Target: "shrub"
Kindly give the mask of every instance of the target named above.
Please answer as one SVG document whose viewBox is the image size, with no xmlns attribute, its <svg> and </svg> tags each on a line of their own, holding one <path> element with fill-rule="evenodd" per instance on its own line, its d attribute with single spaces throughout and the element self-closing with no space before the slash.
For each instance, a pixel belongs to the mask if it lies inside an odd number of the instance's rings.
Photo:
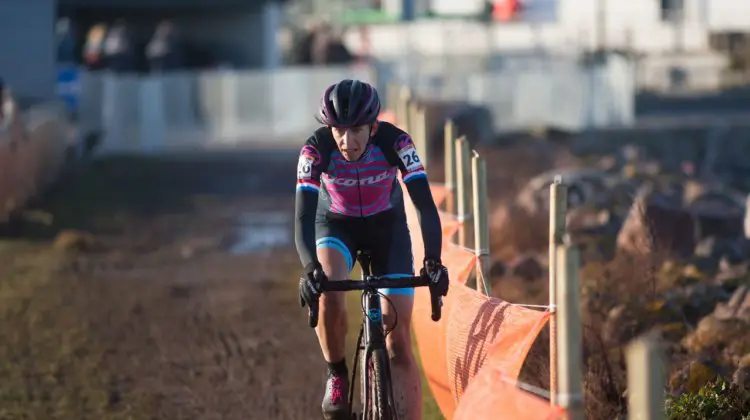
<svg viewBox="0 0 750 420">
<path fill-rule="evenodd" d="M 696 393 L 687 393 L 674 397 L 668 397 L 665 403 L 666 414 L 668 419 L 681 420 L 693 419 L 698 420 L 734 420 L 738 419 L 750 420 L 750 393 L 739 388 L 720 378 L 705 385 Z"/>
</svg>

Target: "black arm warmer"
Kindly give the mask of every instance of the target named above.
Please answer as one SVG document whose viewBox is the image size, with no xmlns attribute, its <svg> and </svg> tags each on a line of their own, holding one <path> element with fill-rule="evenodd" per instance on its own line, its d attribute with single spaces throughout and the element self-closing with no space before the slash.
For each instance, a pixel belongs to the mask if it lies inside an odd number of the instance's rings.
<svg viewBox="0 0 750 420">
<path fill-rule="evenodd" d="M 406 182 L 408 192 L 416 209 L 419 218 L 425 250 L 425 258 L 440 261 L 441 257 L 442 243 L 442 227 L 438 212 L 430 190 L 429 184 L 426 178 L 417 178 Z"/>
<path fill-rule="evenodd" d="M 305 268 L 305 272 L 312 272 L 317 262 L 315 242 L 315 219 L 318 201 L 318 193 L 313 191 L 297 190 L 295 198 L 295 244 L 302 264 Z"/>
</svg>

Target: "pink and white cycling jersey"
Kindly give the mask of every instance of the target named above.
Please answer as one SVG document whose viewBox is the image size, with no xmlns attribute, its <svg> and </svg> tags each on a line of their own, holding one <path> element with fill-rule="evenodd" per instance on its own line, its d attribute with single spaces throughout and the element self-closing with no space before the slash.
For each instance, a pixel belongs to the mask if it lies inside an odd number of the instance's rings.
<svg viewBox="0 0 750 420">
<path fill-rule="evenodd" d="M 401 172 L 404 182 L 408 182 L 414 178 L 427 177 L 417 153 L 415 145 L 408 134 L 389 123 L 380 122 L 363 156 L 358 161 L 348 162 L 340 152 L 328 128 L 321 128 L 311 136 L 301 150 L 297 171 L 297 190 L 321 191 L 319 202 L 321 209 L 338 215 L 356 217 L 366 217 L 388 210 L 403 202 L 403 195 L 397 181 L 397 173 Z"/>
</svg>

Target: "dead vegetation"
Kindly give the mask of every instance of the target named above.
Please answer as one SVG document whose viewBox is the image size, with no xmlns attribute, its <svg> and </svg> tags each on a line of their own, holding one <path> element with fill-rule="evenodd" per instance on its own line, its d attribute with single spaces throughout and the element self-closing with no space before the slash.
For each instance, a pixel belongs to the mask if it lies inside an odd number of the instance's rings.
<svg viewBox="0 0 750 420">
<path fill-rule="evenodd" d="M 296 257 L 286 249 L 271 255 L 230 255 L 220 248 L 233 231 L 232 220 L 247 209 L 292 208 L 288 194 L 224 186 L 225 182 L 262 169 L 268 174 L 285 169 L 244 162 L 213 164 L 196 162 L 159 164 L 129 160 L 99 163 L 69 176 L 78 181 L 62 185 L 39 207 L 56 217 L 50 226 L 26 226 L 16 231 L 17 237 L 0 242 L 0 419 L 258 419 L 308 419 L 320 402 L 322 377 L 324 370 L 313 332 L 309 328 L 295 296 Z M 185 244 L 196 237 L 217 245 L 198 252 L 184 253 Z M 52 247 L 55 232 L 73 227 L 58 238 L 58 248 Z M 61 242 L 75 243 L 73 247 L 62 247 Z M 96 242 L 96 247 L 78 245 Z"/>
</svg>

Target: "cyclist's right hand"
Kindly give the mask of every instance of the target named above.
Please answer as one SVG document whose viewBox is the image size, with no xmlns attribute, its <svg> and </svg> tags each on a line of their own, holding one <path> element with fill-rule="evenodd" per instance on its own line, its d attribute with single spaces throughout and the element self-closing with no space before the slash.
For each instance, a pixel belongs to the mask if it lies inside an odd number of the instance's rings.
<svg viewBox="0 0 750 420">
<path fill-rule="evenodd" d="M 313 270 L 306 273 L 300 278 L 299 287 L 300 303 L 302 307 L 308 306 L 309 310 L 309 320 L 310 326 L 314 328 L 317 324 L 318 318 L 319 299 L 321 294 L 321 284 L 327 280 L 327 279 L 321 267 L 317 263 Z"/>
</svg>

